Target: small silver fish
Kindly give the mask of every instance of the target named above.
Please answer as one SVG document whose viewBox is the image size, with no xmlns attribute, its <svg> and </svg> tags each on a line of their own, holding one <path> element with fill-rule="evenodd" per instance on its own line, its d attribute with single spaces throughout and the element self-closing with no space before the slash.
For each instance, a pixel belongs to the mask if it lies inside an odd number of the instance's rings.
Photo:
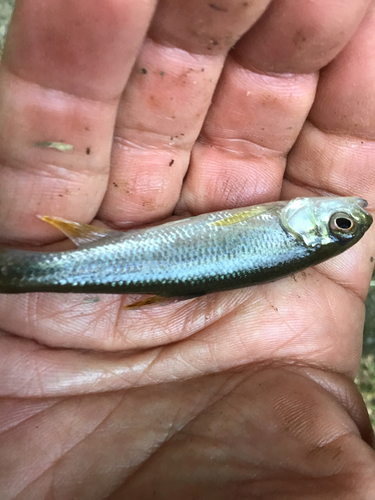
<svg viewBox="0 0 375 500">
<path fill-rule="evenodd" d="M 353 197 L 321 197 L 317 198 L 299 198 L 289 201 L 281 201 L 250 207 L 205 214 L 156 226 L 123 232 L 99 228 L 52 217 L 41 218 L 62 231 L 79 246 L 75 250 L 47 253 L 7 249 L 0 250 L 0 293 L 51 292 L 134 293 L 153 294 L 165 297 L 194 297 L 217 291 L 229 290 L 278 279 L 337 255 L 353 245 L 362 237 L 372 223 L 372 216 L 364 208 L 368 205 L 364 199 Z"/>
</svg>

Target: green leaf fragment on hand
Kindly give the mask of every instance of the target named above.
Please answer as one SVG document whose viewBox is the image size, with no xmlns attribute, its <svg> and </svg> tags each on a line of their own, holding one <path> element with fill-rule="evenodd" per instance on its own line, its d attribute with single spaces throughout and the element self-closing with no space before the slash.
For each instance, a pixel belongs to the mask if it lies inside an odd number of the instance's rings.
<svg viewBox="0 0 375 500">
<path fill-rule="evenodd" d="M 74 149 L 73 145 L 62 142 L 43 141 L 39 141 L 35 143 L 36 148 L 37 147 L 44 148 L 51 148 L 56 149 L 62 152 L 70 151 Z"/>
</svg>

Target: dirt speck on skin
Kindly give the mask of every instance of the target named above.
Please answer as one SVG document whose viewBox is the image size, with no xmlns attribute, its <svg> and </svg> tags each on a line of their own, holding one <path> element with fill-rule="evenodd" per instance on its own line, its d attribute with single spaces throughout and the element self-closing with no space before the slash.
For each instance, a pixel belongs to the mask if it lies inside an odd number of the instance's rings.
<svg viewBox="0 0 375 500">
<path fill-rule="evenodd" d="M 374 257 L 372 256 L 371 255 L 370 260 L 371 263 L 374 262 Z"/>
<path fill-rule="evenodd" d="M 92 148 L 88 147 L 86 149 L 86 154 L 89 155 L 90 155 L 91 151 L 91 149 Z"/>
<path fill-rule="evenodd" d="M 307 40 L 307 37 L 303 30 L 304 29 L 301 29 L 297 31 L 293 37 L 293 42 L 295 46 L 297 49 L 301 49 Z"/>
<path fill-rule="evenodd" d="M 172 166 L 174 162 L 174 159 L 171 159 L 170 163 L 169 161 L 169 166 Z"/>
<path fill-rule="evenodd" d="M 147 212 L 153 212 L 157 207 L 157 206 L 153 200 L 145 198 L 140 202 L 141 206 L 147 210 Z"/>
<path fill-rule="evenodd" d="M 217 46 L 219 43 L 217 40 L 213 39 L 212 39 L 208 42 L 213 46 Z"/>
<path fill-rule="evenodd" d="M 114 182 L 113 181 L 113 185 L 116 189 L 118 186 L 118 184 Z"/>
</svg>

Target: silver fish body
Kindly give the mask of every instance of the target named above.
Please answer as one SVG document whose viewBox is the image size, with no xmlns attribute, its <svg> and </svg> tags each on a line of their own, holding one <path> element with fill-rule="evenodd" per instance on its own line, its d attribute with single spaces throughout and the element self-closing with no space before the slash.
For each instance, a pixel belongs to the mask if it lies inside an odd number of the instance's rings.
<svg viewBox="0 0 375 500">
<path fill-rule="evenodd" d="M 51 292 L 138 293 L 190 297 L 272 281 L 337 255 L 357 242 L 372 224 L 372 216 L 364 209 L 366 202 L 359 198 L 331 198 L 304 198 L 206 214 L 157 226 L 124 232 L 112 231 L 107 235 L 73 250 L 47 253 L 8 249 L 0 251 L 0 293 Z"/>
</svg>

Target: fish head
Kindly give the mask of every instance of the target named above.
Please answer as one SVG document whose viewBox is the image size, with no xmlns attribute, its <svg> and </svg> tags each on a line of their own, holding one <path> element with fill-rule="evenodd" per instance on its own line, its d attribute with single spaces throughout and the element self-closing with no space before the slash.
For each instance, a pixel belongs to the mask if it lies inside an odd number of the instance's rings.
<svg viewBox="0 0 375 500">
<path fill-rule="evenodd" d="M 365 233 L 371 225 L 373 220 L 371 215 L 364 209 L 367 205 L 366 200 L 356 197 L 314 197 L 310 198 L 297 198 L 291 201 L 281 210 L 280 217 L 281 223 L 285 230 L 290 232 L 297 238 L 303 241 L 306 246 L 315 247 L 335 243 L 342 245 L 351 245 L 358 241 Z"/>
</svg>

